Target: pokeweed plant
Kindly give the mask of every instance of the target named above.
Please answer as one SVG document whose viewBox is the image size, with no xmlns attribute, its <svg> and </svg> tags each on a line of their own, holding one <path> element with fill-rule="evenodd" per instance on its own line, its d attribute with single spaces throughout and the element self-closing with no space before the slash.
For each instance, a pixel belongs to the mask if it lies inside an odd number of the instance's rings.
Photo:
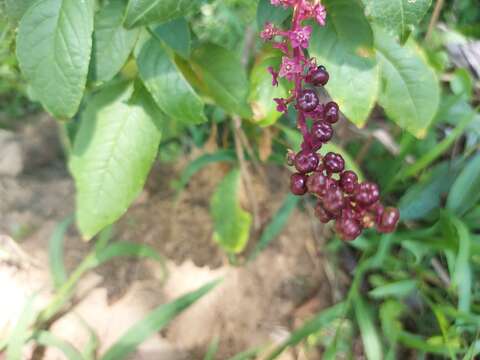
<svg viewBox="0 0 480 360">
<path fill-rule="evenodd" d="M 333 133 L 332 125 L 339 121 L 339 105 L 332 101 L 321 104 L 316 88 L 325 86 L 329 80 L 329 74 L 323 65 L 318 65 L 316 59 L 305 53 L 308 49 L 312 31 L 312 25 L 304 25 L 305 21 L 314 18 L 320 26 L 325 26 L 327 14 L 325 7 L 318 1 L 302 0 L 270 0 L 273 6 L 293 7 L 291 28 L 286 32 L 267 21 L 261 35 L 262 39 L 273 42 L 273 47 L 279 49 L 283 54 L 280 70 L 277 72 L 272 66 L 267 69 L 272 75 L 272 86 L 279 86 L 278 77 L 283 77 L 295 84 L 288 98 L 275 98 L 278 112 L 287 113 L 290 103 L 297 112 L 297 126 L 304 137 L 299 153 L 289 152 L 287 156 L 288 165 L 294 166 L 297 172 L 291 175 L 291 192 L 298 196 L 310 193 L 319 198 L 316 207 L 316 215 L 321 222 L 327 223 L 335 219 L 337 233 L 345 240 L 355 240 L 365 228 L 377 227 L 378 231 L 385 233 L 393 232 L 400 218 L 398 209 L 390 207 L 385 208 L 380 202 L 380 192 L 377 184 L 370 182 L 359 183 L 357 174 L 350 170 L 345 170 L 345 161 L 339 153 L 329 152 L 323 157 L 316 154 L 321 147 L 332 139 Z M 310 119 L 314 122 L 309 129 L 306 119 Z"/>
</svg>

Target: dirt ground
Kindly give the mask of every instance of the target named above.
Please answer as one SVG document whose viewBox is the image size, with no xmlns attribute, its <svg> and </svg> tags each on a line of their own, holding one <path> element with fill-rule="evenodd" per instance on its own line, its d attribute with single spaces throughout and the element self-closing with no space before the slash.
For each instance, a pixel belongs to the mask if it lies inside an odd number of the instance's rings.
<svg viewBox="0 0 480 360">
<path fill-rule="evenodd" d="M 209 344 L 216 336 L 221 341 L 217 359 L 227 359 L 238 352 L 284 339 L 292 329 L 315 312 L 329 305 L 339 297 L 338 278 L 324 253 L 323 229 L 307 211 L 296 210 L 283 232 L 256 260 L 242 267 L 230 266 L 225 255 L 212 241 L 212 226 L 209 214 L 209 200 L 217 184 L 227 169 L 220 165 L 209 166 L 196 175 L 177 202 L 169 184 L 190 159 L 184 159 L 178 168 L 156 165 L 143 192 L 133 206 L 115 227 L 114 239 L 150 243 L 165 259 L 168 274 L 165 278 L 162 268 L 157 262 L 141 260 L 118 260 L 94 270 L 80 282 L 78 303 L 69 313 L 53 324 L 52 331 L 81 349 L 88 343 L 89 335 L 83 323 L 87 323 L 99 337 L 101 353 L 132 325 L 154 308 L 200 286 L 213 279 L 224 277 L 222 284 L 172 322 L 168 328 L 146 342 L 131 359 L 179 360 L 202 359 Z M 74 186 L 62 159 L 54 123 L 44 115 L 37 120 L 19 128 L 14 137 L 22 153 L 23 168 L 16 174 L 0 175 L 0 288 L 0 338 L 15 324 L 28 297 L 38 291 L 37 306 L 44 304 L 52 297 L 52 286 L 48 266 L 48 241 L 57 223 L 72 213 L 74 208 Z M 280 205 L 287 191 L 288 174 L 277 168 L 265 168 L 266 178 L 256 175 L 254 185 L 262 227 L 266 224 Z M 67 234 L 65 259 L 68 270 L 74 268 L 85 255 L 91 245 L 82 242 L 77 232 L 72 227 Z M 62 354 L 48 349 L 45 359 L 63 359 Z M 284 355 L 283 359 L 302 359 L 302 355 L 291 352 Z M 257 240 L 259 234 L 252 234 L 251 244 Z M 26 349 L 25 359 L 29 359 L 31 349 Z"/>
</svg>

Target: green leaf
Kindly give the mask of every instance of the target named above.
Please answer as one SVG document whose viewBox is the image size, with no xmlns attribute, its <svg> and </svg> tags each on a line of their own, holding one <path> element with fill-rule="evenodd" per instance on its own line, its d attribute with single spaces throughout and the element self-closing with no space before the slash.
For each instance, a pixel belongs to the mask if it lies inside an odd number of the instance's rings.
<svg viewBox="0 0 480 360">
<path fill-rule="evenodd" d="M 214 360 L 219 348 L 219 340 L 218 336 L 215 336 L 213 340 L 211 341 L 207 350 L 207 352 L 204 358 L 204 360 Z"/>
<path fill-rule="evenodd" d="M 5 12 L 8 18 L 13 22 L 18 22 L 22 17 L 28 9 L 36 0 L 5 0 Z"/>
<path fill-rule="evenodd" d="M 183 189 L 187 185 L 190 180 L 195 174 L 206 166 L 213 163 L 220 162 L 235 162 L 237 159 L 235 152 L 232 150 L 220 150 L 216 152 L 211 154 L 205 154 L 197 158 L 188 164 L 186 168 L 183 170 L 179 180 L 175 185 L 176 189 L 179 191 Z"/>
<path fill-rule="evenodd" d="M 254 260 L 258 254 L 262 252 L 279 234 L 285 226 L 290 216 L 298 205 L 300 198 L 292 194 L 288 194 L 279 210 L 276 213 L 271 221 L 266 227 L 262 233 L 259 240 L 254 249 L 252 253 L 249 257 L 249 261 Z"/>
<path fill-rule="evenodd" d="M 272 75 L 267 71 L 268 67 L 272 67 L 277 70 L 280 66 L 281 58 L 277 57 L 269 57 L 255 64 L 252 70 L 250 80 L 250 94 L 248 100 L 251 106 L 253 113 L 253 119 L 259 126 L 268 126 L 274 124 L 283 114 L 277 111 L 277 106 L 273 99 L 276 98 L 283 98 L 287 97 L 287 91 L 284 85 L 284 81 L 280 79 L 278 87 L 272 86 Z"/>
<path fill-rule="evenodd" d="M 240 207 L 238 199 L 238 194 L 241 176 L 239 169 L 234 169 L 224 178 L 217 188 L 211 200 L 210 209 L 214 224 L 214 240 L 229 253 L 239 253 L 243 251 L 248 241 L 252 219 L 251 215 Z"/>
<path fill-rule="evenodd" d="M 72 223 L 73 223 L 74 217 L 70 216 L 57 225 L 51 238 L 49 242 L 49 259 L 50 271 L 54 284 L 55 288 L 57 289 L 65 283 L 67 279 L 67 274 L 65 269 L 64 260 L 64 244 L 65 234 Z"/>
<path fill-rule="evenodd" d="M 140 25 L 145 25 L 153 23 L 162 23 L 184 16 L 198 4 L 198 0 L 130 0 L 126 11 L 125 24 L 128 28 Z"/>
<path fill-rule="evenodd" d="M 369 296 L 375 299 L 381 299 L 389 297 L 398 297 L 403 298 L 409 295 L 413 291 L 417 288 L 417 280 L 403 280 L 400 281 L 389 283 L 385 285 L 379 286 L 368 292 Z"/>
<path fill-rule="evenodd" d="M 123 22 L 126 5 L 124 1 L 117 0 L 109 3 L 98 12 L 95 17 L 95 28 L 93 40 L 93 48 L 91 69 L 94 80 L 105 82 L 110 80 L 121 70 L 132 51 L 139 34 L 138 29 L 128 30 L 123 27 Z"/>
<path fill-rule="evenodd" d="M 279 26 L 291 15 L 291 11 L 280 7 L 271 5 L 270 0 L 261 0 L 258 2 L 257 13 L 257 25 L 259 29 L 263 29 L 266 22 L 270 22 Z"/>
<path fill-rule="evenodd" d="M 420 181 L 410 187 L 403 197 L 400 199 L 399 206 L 402 220 L 415 220 L 420 219 L 428 215 L 431 211 L 439 208 L 441 204 L 441 199 L 444 194 L 448 192 L 453 183 L 457 177 L 460 163 L 442 162 L 434 167 L 420 179 Z"/>
<path fill-rule="evenodd" d="M 203 82 L 208 94 L 217 102 L 219 106 L 224 108 L 227 112 L 239 115 L 245 118 L 251 118 L 251 112 L 246 101 L 249 87 L 246 72 L 238 55 L 221 47 L 211 44 L 207 44 L 194 51 L 192 57 L 192 66 L 197 75 Z"/>
<path fill-rule="evenodd" d="M 167 115 L 175 120 L 187 123 L 197 124 L 207 121 L 203 111 L 204 105 L 202 99 L 198 96 L 176 65 L 174 60 L 161 43 L 156 38 L 149 38 L 143 45 L 136 55 L 140 75 L 145 85 L 158 105 Z"/>
<path fill-rule="evenodd" d="M 106 351 L 105 355 L 101 357 L 101 360 L 121 360 L 126 358 L 143 342 L 166 326 L 171 321 L 183 311 L 192 305 L 218 285 L 219 281 L 214 281 L 193 292 L 187 294 L 168 304 L 160 306 L 147 315 L 145 318 L 133 326 L 114 344 Z"/>
<path fill-rule="evenodd" d="M 480 153 L 473 157 L 472 157 L 460 174 L 453 185 L 447 199 L 447 208 L 460 216 L 472 208 L 480 199 Z"/>
<path fill-rule="evenodd" d="M 399 35 L 402 39 L 406 39 L 406 34 L 410 32 L 412 27 L 417 25 L 423 18 L 431 5 L 432 0 L 398 0 L 394 1 L 390 0 L 362 0 L 365 5 L 366 16 L 389 32 L 395 35 Z"/>
<path fill-rule="evenodd" d="M 29 340 L 30 334 L 30 327 L 35 320 L 35 318 L 38 312 L 35 306 L 35 301 L 38 295 L 34 295 L 28 298 L 22 310 L 20 317 L 15 325 L 11 333 L 7 344 L 6 357 L 7 360 L 22 360 L 22 350 L 25 344 Z"/>
<path fill-rule="evenodd" d="M 76 349 L 68 342 L 64 340 L 58 338 L 51 333 L 46 331 L 41 331 L 35 336 L 34 340 L 38 343 L 44 346 L 49 347 L 53 347 L 58 349 L 65 355 L 68 360 L 83 360 L 81 353 Z"/>
<path fill-rule="evenodd" d="M 355 313 L 357 321 L 359 327 L 366 355 L 369 360 L 381 360 L 383 357 L 383 352 L 381 342 L 371 314 L 370 310 L 365 302 L 362 298 L 355 296 L 353 302 Z"/>
<path fill-rule="evenodd" d="M 417 137 L 424 137 L 428 128 L 435 116 L 439 106 L 440 96 L 439 83 L 434 71 L 427 63 L 414 44 L 402 47 L 395 40 L 380 29 L 376 28 L 375 35 L 378 59 L 382 70 L 382 82 L 383 86 L 380 93 L 379 103 L 385 110 L 388 116 L 402 128 L 410 132 Z"/>
<path fill-rule="evenodd" d="M 166 43 L 170 47 L 177 53 L 184 58 L 187 59 L 190 57 L 191 51 L 191 35 L 188 23 L 184 18 L 179 18 L 158 26 L 153 29 L 153 33 Z"/>
<path fill-rule="evenodd" d="M 312 319 L 308 321 L 300 328 L 292 333 L 288 339 L 274 349 L 266 358 L 266 360 L 271 360 L 276 359 L 286 348 L 295 346 L 304 341 L 311 335 L 315 333 L 325 326 L 329 324 L 333 321 L 345 315 L 346 305 L 344 302 L 333 305 L 332 307 L 323 310 Z"/>
<path fill-rule="evenodd" d="M 158 122 L 161 117 L 145 90 L 141 88 L 133 92 L 133 86 L 116 85 L 105 89 L 93 97 L 83 115 L 80 128 L 76 138 L 70 162 L 70 168 L 75 180 L 77 192 L 76 202 L 77 214 L 77 223 L 84 237 L 88 240 L 105 227 L 115 222 L 127 209 L 141 191 L 151 167 L 156 157 L 161 135 L 160 127 Z"/>
<path fill-rule="evenodd" d="M 255 348 L 240 353 L 228 359 L 229 360 L 251 360 L 255 359 L 262 350 L 262 348 Z"/>
<path fill-rule="evenodd" d="M 83 94 L 88 72 L 92 43 L 94 0 L 39 0 L 27 10 L 20 23 L 17 36 L 17 55 L 21 69 L 32 88 L 36 97 L 51 114 L 58 118 L 71 118 L 78 110 Z"/>
<path fill-rule="evenodd" d="M 335 101 L 339 103 L 341 109 L 345 116 L 356 125 L 361 127 L 365 124 L 377 98 L 379 86 L 379 69 L 375 57 L 373 33 L 360 5 L 356 1 L 348 0 L 329 0 L 323 1 L 330 15 L 325 29 L 315 25 L 310 44 L 310 54 L 317 58 L 317 62 L 325 66 L 330 75 L 330 80 L 326 87 L 327 91 Z"/>
</svg>

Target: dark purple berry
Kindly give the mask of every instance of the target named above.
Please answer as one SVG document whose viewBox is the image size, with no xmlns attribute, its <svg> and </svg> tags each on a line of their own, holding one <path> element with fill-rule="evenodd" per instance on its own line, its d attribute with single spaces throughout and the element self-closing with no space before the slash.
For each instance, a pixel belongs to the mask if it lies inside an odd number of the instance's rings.
<svg viewBox="0 0 480 360">
<path fill-rule="evenodd" d="M 319 196 L 324 196 L 327 190 L 333 182 L 326 176 L 320 172 L 315 172 L 308 178 L 307 182 L 307 186 L 308 190 L 310 193 L 315 194 Z"/>
<path fill-rule="evenodd" d="M 292 193 L 299 196 L 304 195 L 307 191 L 307 185 L 306 187 L 307 181 L 307 177 L 308 176 L 297 173 L 295 173 L 291 175 L 290 188 Z"/>
<path fill-rule="evenodd" d="M 385 209 L 381 217 L 380 222 L 378 225 L 378 231 L 384 233 L 390 233 L 394 231 L 397 225 L 400 218 L 400 214 L 399 210 L 395 208 L 390 207 Z"/>
<path fill-rule="evenodd" d="M 332 124 L 336 123 L 338 121 L 339 117 L 339 107 L 337 103 L 333 102 L 330 102 L 325 105 L 324 112 L 324 117 L 326 121 Z"/>
<path fill-rule="evenodd" d="M 315 91 L 311 89 L 306 89 L 302 91 L 297 100 L 297 102 L 299 109 L 305 112 L 309 112 L 314 110 L 317 106 L 319 103 L 319 99 Z"/>
<path fill-rule="evenodd" d="M 326 224 L 327 223 L 335 218 L 334 215 L 329 212 L 324 208 L 322 203 L 320 202 L 318 202 L 315 208 L 315 214 L 316 216 L 321 222 Z"/>
<path fill-rule="evenodd" d="M 334 186 L 329 188 L 326 193 L 323 199 L 323 204 L 325 209 L 329 212 L 334 214 L 338 214 L 342 211 L 345 206 L 345 200 L 343 194 L 341 190 L 338 186 Z"/>
<path fill-rule="evenodd" d="M 328 153 L 327 153 L 323 159 L 323 162 L 327 171 L 334 173 L 338 173 L 343 171 L 345 167 L 345 162 L 342 156 L 338 154 L 330 152 Z"/>
<path fill-rule="evenodd" d="M 306 81 L 311 84 L 315 86 L 322 86 L 326 85 L 329 79 L 329 74 L 326 70 L 324 66 L 319 66 L 314 72 L 307 76 Z"/>
<path fill-rule="evenodd" d="M 352 194 L 355 190 L 358 183 L 358 176 L 352 171 L 346 171 L 341 174 L 340 181 L 340 185 L 344 192 L 348 194 Z"/>
<path fill-rule="evenodd" d="M 313 152 L 305 150 L 302 150 L 296 155 L 295 160 L 295 166 L 297 170 L 301 173 L 308 173 L 314 171 L 317 167 L 319 163 L 319 158 L 317 154 Z"/>
<path fill-rule="evenodd" d="M 329 123 L 322 121 L 313 124 L 311 129 L 312 137 L 316 140 L 326 143 L 326 142 L 330 141 L 333 135 L 333 129 L 332 127 Z"/>
<path fill-rule="evenodd" d="M 351 241 L 356 239 L 360 235 L 362 231 L 362 227 L 360 223 L 356 220 L 351 218 L 340 218 L 336 223 L 336 229 L 342 239 L 347 241 Z"/>
<path fill-rule="evenodd" d="M 363 206 L 368 206 L 372 205 L 379 200 L 380 194 L 378 186 L 374 183 L 366 182 L 359 185 L 356 190 L 354 196 L 354 200 L 358 203 Z"/>
</svg>

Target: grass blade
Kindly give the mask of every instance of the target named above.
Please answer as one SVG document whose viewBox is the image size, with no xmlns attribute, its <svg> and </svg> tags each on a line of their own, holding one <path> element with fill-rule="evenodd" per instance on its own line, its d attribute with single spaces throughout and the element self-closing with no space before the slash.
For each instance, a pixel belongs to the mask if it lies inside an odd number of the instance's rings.
<svg viewBox="0 0 480 360">
<path fill-rule="evenodd" d="M 218 280 L 208 284 L 193 292 L 187 294 L 168 304 L 159 306 L 149 314 L 142 320 L 133 326 L 114 344 L 107 351 L 101 360 L 120 360 L 124 359 L 130 354 L 143 342 L 163 328 L 173 319 L 183 311 L 189 307 L 219 284 Z"/>
<path fill-rule="evenodd" d="M 238 354 L 227 360 L 251 360 L 255 358 L 263 349 L 264 348 L 254 348 L 256 349 L 251 349 L 244 352 Z"/>
<path fill-rule="evenodd" d="M 316 332 L 326 325 L 338 318 L 343 316 L 346 308 L 346 303 L 339 303 L 327 309 L 322 311 L 304 325 L 299 329 L 294 332 L 287 340 L 274 349 L 266 359 L 267 360 L 272 360 L 277 358 L 286 348 L 290 347 L 295 346 L 306 339 L 307 337 Z"/>
<path fill-rule="evenodd" d="M 53 347 L 58 349 L 64 353 L 68 360 L 84 360 L 82 356 L 79 351 L 74 348 L 71 344 L 64 340 L 58 338 L 49 332 L 43 331 L 38 333 L 35 337 L 35 341 L 40 344 L 46 347 Z"/>
<path fill-rule="evenodd" d="M 50 270 L 54 285 L 57 290 L 60 287 L 66 282 L 67 278 L 67 274 L 65 269 L 64 260 L 64 245 L 65 235 L 68 229 L 73 222 L 74 218 L 73 216 L 70 216 L 57 225 L 55 229 L 49 242 L 49 258 Z"/>
<path fill-rule="evenodd" d="M 22 349 L 25 344 L 29 339 L 31 335 L 30 328 L 35 319 L 37 312 L 34 305 L 36 297 L 36 295 L 34 295 L 28 299 L 24 307 L 20 317 L 15 327 L 11 333 L 9 339 L 7 346 L 6 357 L 7 360 L 22 360 Z"/>
<path fill-rule="evenodd" d="M 217 354 L 219 346 L 219 338 L 216 336 L 210 343 L 206 354 L 204 360 L 213 360 L 215 359 L 215 355 Z"/>
<path fill-rule="evenodd" d="M 254 260 L 279 234 L 282 230 L 286 224 L 290 216 L 296 207 L 300 200 L 300 198 L 289 193 L 286 197 L 281 207 L 277 212 L 270 223 L 266 227 L 252 253 L 249 258 L 249 262 L 250 261 Z"/>
<path fill-rule="evenodd" d="M 381 342 L 376 328 L 372 317 L 367 305 L 361 297 L 355 296 L 353 300 L 353 303 L 358 325 L 360 329 L 362 339 L 366 355 L 369 360 L 383 360 L 383 352 Z"/>
</svg>

